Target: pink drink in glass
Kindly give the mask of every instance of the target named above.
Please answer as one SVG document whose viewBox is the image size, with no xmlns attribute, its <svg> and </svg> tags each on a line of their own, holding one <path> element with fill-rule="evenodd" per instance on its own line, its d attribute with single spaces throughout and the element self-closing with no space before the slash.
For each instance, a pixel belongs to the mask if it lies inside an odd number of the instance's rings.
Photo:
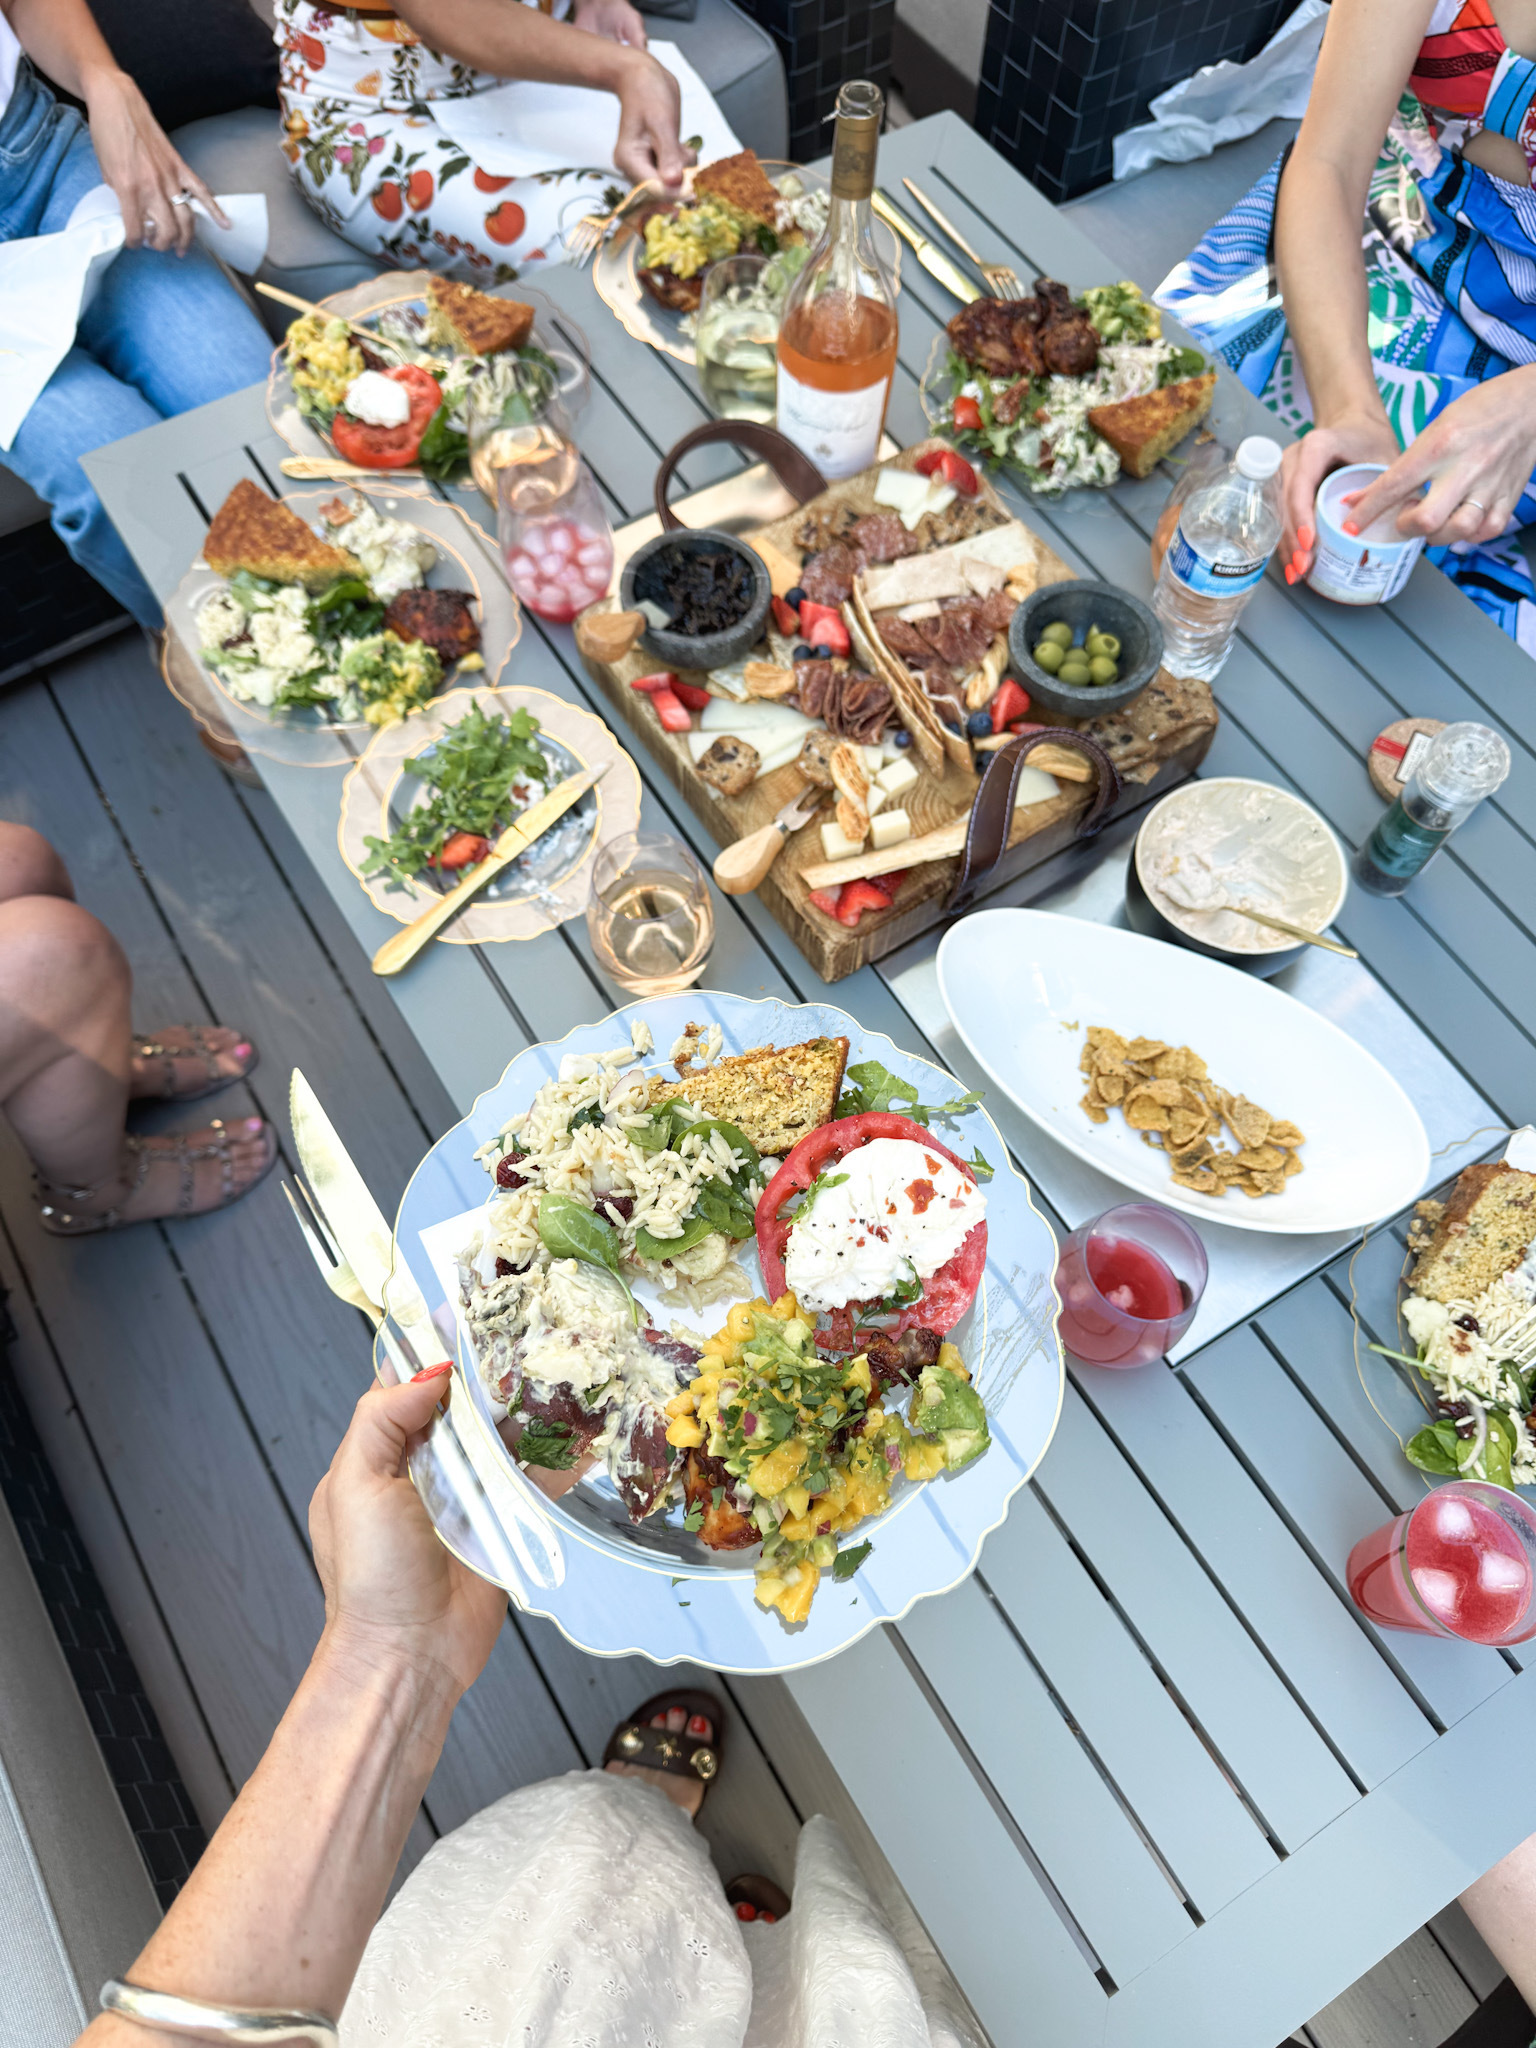
<svg viewBox="0 0 1536 2048">
<path fill-rule="evenodd" d="M 1536 1637 L 1536 1513 L 1515 1493 L 1482 1481 L 1451 1481 L 1437 1488 L 1410 1512 L 1400 1515 L 1354 1545 L 1345 1574 L 1352 1599 L 1370 1619 L 1386 1627 L 1453 1637 L 1484 1645 L 1510 1644 Z"/>
<path fill-rule="evenodd" d="M 508 577 L 515 592 L 526 606 L 550 623 L 569 624 L 580 612 L 606 595 L 614 568 L 611 536 L 578 519 L 564 517 L 525 522 L 518 543 L 507 552 Z"/>
<path fill-rule="evenodd" d="M 1079 1359 L 1116 1368 L 1139 1366 L 1164 1355 L 1189 1327 L 1203 1292 L 1207 1268 L 1203 1245 L 1193 1227 L 1156 1203 L 1130 1203 L 1114 1208 L 1071 1233 L 1063 1243 L 1056 1278 L 1063 1306 L 1058 1327 L 1063 1345 Z"/>
</svg>

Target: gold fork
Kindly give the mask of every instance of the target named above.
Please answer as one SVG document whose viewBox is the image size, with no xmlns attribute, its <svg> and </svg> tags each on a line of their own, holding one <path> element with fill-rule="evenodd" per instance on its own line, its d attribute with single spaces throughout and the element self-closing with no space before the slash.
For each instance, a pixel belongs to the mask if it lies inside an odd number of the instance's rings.
<svg viewBox="0 0 1536 2048">
<path fill-rule="evenodd" d="M 971 262 L 984 278 L 992 295 L 1000 299 L 1018 300 L 1026 295 L 1017 273 L 1008 265 L 986 263 L 960 232 L 929 197 L 909 178 L 903 177 L 903 186 Z"/>
<path fill-rule="evenodd" d="M 651 196 L 649 185 L 643 183 L 632 188 L 618 206 L 605 215 L 587 215 L 578 223 L 567 240 L 567 261 L 576 269 L 584 268 L 592 259 L 613 228 L 619 224 L 629 209 L 643 196 Z"/>
</svg>

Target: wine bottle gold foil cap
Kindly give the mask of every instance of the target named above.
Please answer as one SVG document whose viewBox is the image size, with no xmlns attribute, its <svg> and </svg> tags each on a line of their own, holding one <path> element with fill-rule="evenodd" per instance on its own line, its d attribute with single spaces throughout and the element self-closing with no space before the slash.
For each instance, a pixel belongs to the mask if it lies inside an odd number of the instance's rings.
<svg viewBox="0 0 1536 2048">
<path fill-rule="evenodd" d="M 834 198 L 857 201 L 870 199 L 874 188 L 877 144 L 883 115 L 883 96 L 878 86 L 868 80 L 847 81 L 840 90 L 835 111 L 836 125 L 830 191 Z"/>
</svg>

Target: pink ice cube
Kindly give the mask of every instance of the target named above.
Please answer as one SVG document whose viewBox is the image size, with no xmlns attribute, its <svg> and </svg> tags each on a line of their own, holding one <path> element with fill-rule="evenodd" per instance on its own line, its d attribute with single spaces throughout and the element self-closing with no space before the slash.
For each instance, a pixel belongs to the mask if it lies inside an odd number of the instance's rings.
<svg viewBox="0 0 1536 2048">
<path fill-rule="evenodd" d="M 1445 1624 L 1454 1626 L 1459 1616 L 1463 1587 L 1461 1577 L 1453 1572 L 1426 1566 L 1412 1567 L 1411 1576 L 1418 1593 L 1433 1615 Z"/>
</svg>

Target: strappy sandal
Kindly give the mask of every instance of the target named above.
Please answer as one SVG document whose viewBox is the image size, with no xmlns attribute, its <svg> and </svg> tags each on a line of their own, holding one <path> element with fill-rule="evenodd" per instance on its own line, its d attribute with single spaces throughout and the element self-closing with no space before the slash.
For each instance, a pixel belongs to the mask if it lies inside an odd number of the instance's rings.
<svg viewBox="0 0 1536 2048">
<path fill-rule="evenodd" d="M 724 1711 L 716 1696 L 697 1690 L 679 1689 L 655 1696 L 637 1709 L 631 1719 L 616 1728 L 610 1738 L 601 1762 L 618 1762 L 675 1775 L 703 1783 L 705 1795 L 720 1769 L 723 1755 L 721 1739 Z M 686 1730 L 675 1732 L 649 1725 L 655 1716 L 665 1714 L 676 1707 L 690 1718 L 696 1714 L 708 1718 L 716 1734 L 710 1742 L 687 1734 Z"/>
<path fill-rule="evenodd" d="M 226 1073 L 217 1065 L 220 1057 L 229 1057 L 233 1049 L 218 1050 L 212 1047 L 206 1026 L 180 1025 L 173 1028 L 186 1032 L 189 1043 L 178 1048 L 152 1039 L 136 1039 L 134 1049 L 137 1057 L 148 1060 L 157 1059 L 163 1062 L 163 1085 L 157 1096 L 135 1098 L 141 1100 L 163 1099 L 191 1103 L 233 1085 L 251 1074 L 259 1063 L 259 1055 L 253 1046 L 249 1060 L 235 1073 Z M 188 1091 L 177 1087 L 178 1064 L 197 1057 L 203 1061 L 206 1077 L 202 1085 Z"/>
<path fill-rule="evenodd" d="M 792 1908 L 789 1896 L 771 1880 L 759 1874 L 747 1873 L 732 1880 L 725 1888 L 725 1898 L 739 1920 L 770 1925 L 784 1918 Z"/>
<path fill-rule="evenodd" d="M 124 1135 L 125 1159 L 116 1173 L 87 1188 L 60 1186 L 37 1176 L 37 1199 L 42 1229 L 55 1236 L 76 1237 L 112 1230 L 129 1223 L 162 1219 L 124 1217 L 123 1206 L 141 1189 L 157 1159 L 171 1158 L 177 1163 L 181 1175 L 174 1215 L 209 1214 L 228 1206 L 255 1187 L 277 1161 L 276 1137 L 270 1125 L 263 1125 L 267 1161 L 249 1181 L 237 1188 L 228 1132 L 221 1119 L 208 1126 L 219 1135 L 211 1141 L 194 1147 L 187 1133 L 174 1134 L 155 1144 L 133 1134 Z M 220 1160 L 223 1189 L 219 1201 L 195 1210 L 195 1165 L 210 1158 Z M 78 1215 L 60 1204 L 80 1204 L 94 1199 L 116 1179 L 124 1189 L 116 1204 L 104 1212 Z"/>
</svg>

